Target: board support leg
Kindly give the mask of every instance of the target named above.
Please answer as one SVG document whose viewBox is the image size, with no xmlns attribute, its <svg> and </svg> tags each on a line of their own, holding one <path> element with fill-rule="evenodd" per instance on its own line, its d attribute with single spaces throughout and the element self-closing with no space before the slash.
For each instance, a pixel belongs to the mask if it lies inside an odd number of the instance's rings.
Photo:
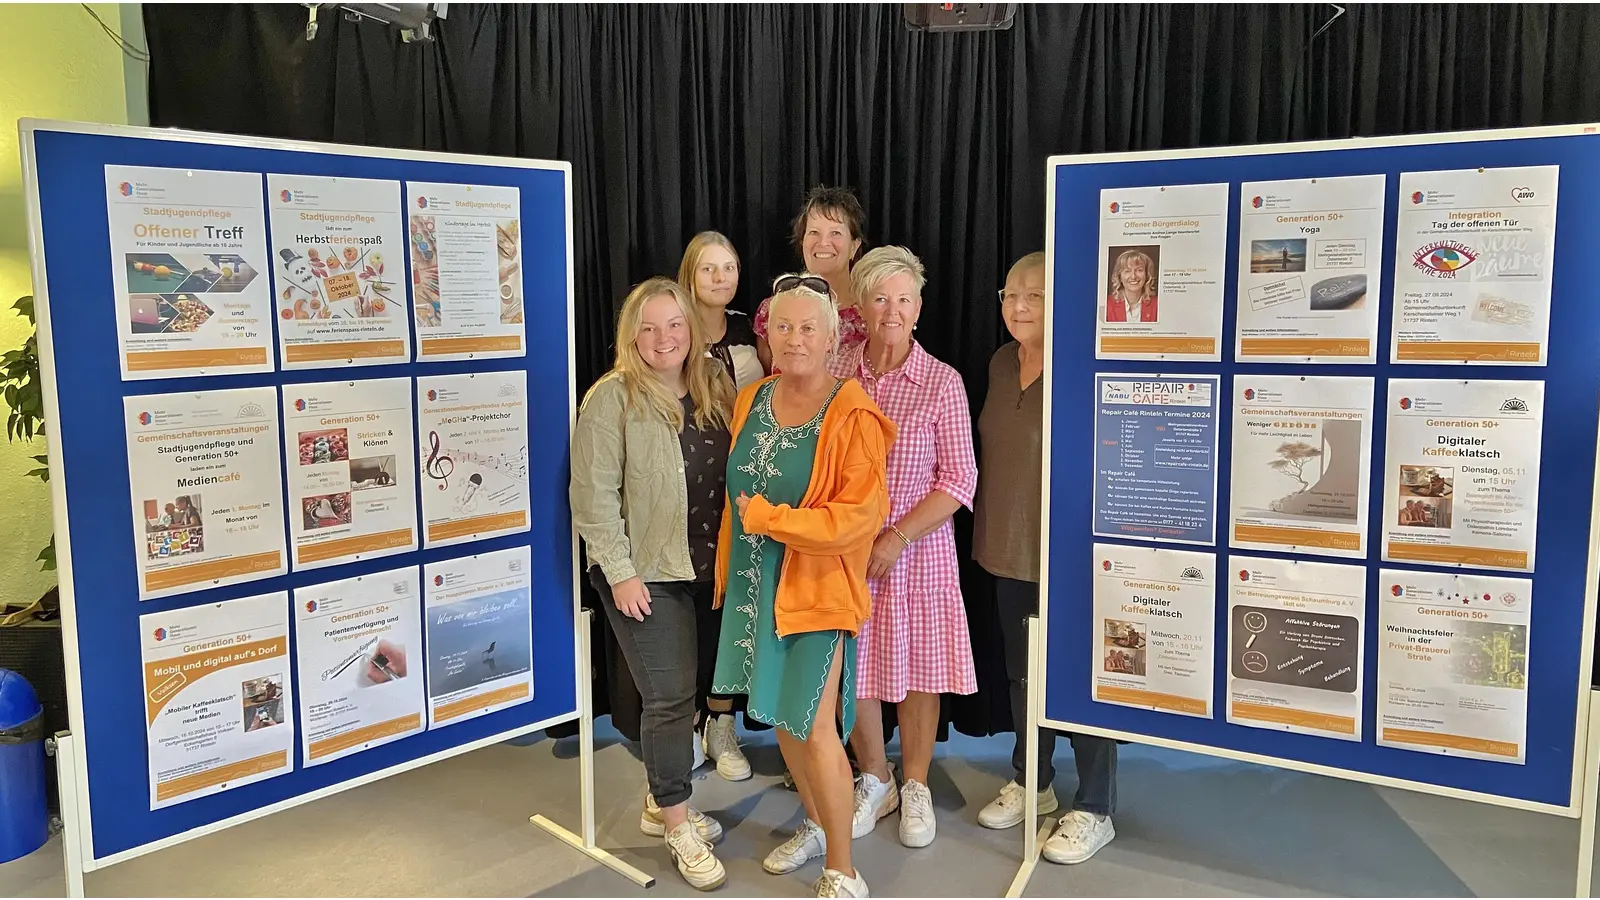
<svg viewBox="0 0 1600 900">
<path fill-rule="evenodd" d="M 1038 763 L 1039 747 L 1037 722 L 1041 720 L 1041 672 L 1037 669 L 1041 656 L 1039 619 L 1033 615 L 1027 620 L 1028 674 L 1026 686 L 1027 720 L 1026 735 L 1019 734 L 1017 739 L 1025 741 L 1023 844 L 1022 858 L 1018 871 L 1005 895 L 1009 898 L 1020 897 L 1028 884 L 1039 859 L 1040 846 L 1051 825 L 1047 822 L 1042 827 L 1038 821 Z"/>
<path fill-rule="evenodd" d="M 1591 690 L 1588 697 L 1589 709 L 1580 827 L 1577 850 L 1576 898 L 1589 898 L 1592 893 L 1592 881 L 1595 850 L 1597 803 L 1600 799 L 1600 691 Z"/>
<path fill-rule="evenodd" d="M 69 731 L 58 732 L 54 739 L 54 752 L 57 777 L 59 806 L 62 824 L 61 840 L 67 897 L 84 898 L 84 864 L 82 852 L 82 838 L 78 816 L 77 748 L 75 739 Z"/>
</svg>

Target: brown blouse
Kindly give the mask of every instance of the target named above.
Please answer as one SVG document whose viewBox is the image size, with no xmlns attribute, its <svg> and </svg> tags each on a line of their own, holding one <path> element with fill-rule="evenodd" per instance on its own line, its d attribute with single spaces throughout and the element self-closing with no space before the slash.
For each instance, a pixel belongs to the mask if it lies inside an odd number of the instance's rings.
<svg viewBox="0 0 1600 900">
<path fill-rule="evenodd" d="M 1020 386 L 1019 344 L 1012 342 L 1001 347 L 991 359 L 987 395 L 979 417 L 979 477 L 974 509 L 974 559 L 994 576 L 1037 583 L 1039 579 L 1042 468 L 1043 377 L 1037 378 L 1023 391 Z"/>
</svg>

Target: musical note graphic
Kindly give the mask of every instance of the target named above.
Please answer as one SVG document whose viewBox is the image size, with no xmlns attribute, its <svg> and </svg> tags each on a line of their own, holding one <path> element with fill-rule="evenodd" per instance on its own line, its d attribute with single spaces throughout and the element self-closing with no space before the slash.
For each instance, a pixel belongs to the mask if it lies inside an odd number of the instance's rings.
<svg viewBox="0 0 1600 900">
<path fill-rule="evenodd" d="M 443 490 L 448 489 L 448 480 L 455 468 L 455 463 L 451 456 L 442 454 L 440 438 L 437 431 L 429 431 L 429 453 L 424 466 L 425 475 L 439 482 L 438 489 Z"/>
</svg>

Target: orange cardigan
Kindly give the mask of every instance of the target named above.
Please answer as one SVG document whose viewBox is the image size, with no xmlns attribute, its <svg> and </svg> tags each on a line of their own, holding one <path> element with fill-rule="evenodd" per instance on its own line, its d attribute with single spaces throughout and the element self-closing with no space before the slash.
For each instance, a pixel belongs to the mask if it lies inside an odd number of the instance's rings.
<svg viewBox="0 0 1600 900">
<path fill-rule="evenodd" d="M 809 486 L 798 506 L 774 505 L 759 495 L 750 499 L 743 518 L 745 532 L 768 536 L 786 546 L 776 590 L 775 617 L 778 636 L 841 629 L 854 635 L 869 616 L 872 604 L 865 575 L 872 547 L 891 509 L 886 484 L 886 457 L 897 430 L 856 380 L 846 380 L 824 414 Z M 715 605 L 720 607 L 725 590 L 732 535 L 733 497 L 725 500 L 715 568 Z M 773 376 L 743 388 L 736 399 L 730 430 L 737 440 L 760 386 L 779 376 Z"/>
</svg>

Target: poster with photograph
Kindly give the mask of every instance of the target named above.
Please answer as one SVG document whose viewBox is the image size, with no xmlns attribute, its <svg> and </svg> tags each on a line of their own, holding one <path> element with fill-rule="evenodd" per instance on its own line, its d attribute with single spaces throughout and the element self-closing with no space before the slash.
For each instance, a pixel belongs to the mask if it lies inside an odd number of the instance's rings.
<svg viewBox="0 0 1600 900">
<path fill-rule="evenodd" d="M 1380 645 L 1378 659 L 1378 745 L 1430 753 L 1525 765 L 1526 751 L 1529 644 L 1532 583 L 1530 579 L 1383 569 L 1380 573 Z"/>
<path fill-rule="evenodd" d="M 1216 361 L 1220 359 L 1228 214 L 1228 183 L 1102 189 L 1098 266 L 1097 359 L 1183 359 Z"/>
<path fill-rule="evenodd" d="M 302 570 L 408 552 L 418 547 L 412 384 L 409 377 L 373 380 L 289 385 L 284 388 L 283 406 L 294 569 Z"/>
<path fill-rule="evenodd" d="M 533 693 L 530 549 L 526 546 L 426 565 L 424 573 L 426 594 L 426 644 L 429 727 L 433 728 L 481 716 L 531 700 Z"/>
<path fill-rule="evenodd" d="M 1387 445 L 1384 473 L 1383 560 L 1463 566 L 1534 572 L 1544 393 L 1543 381 L 1482 381 L 1395 379 L 1389 381 Z"/>
<path fill-rule="evenodd" d="M 1287 551 L 1356 558 L 1365 558 L 1372 448 L 1373 378 L 1365 377 L 1241 375 L 1235 376 L 1231 473 L 1230 547 Z"/>
<path fill-rule="evenodd" d="M 424 540 L 427 547 L 448 545 L 529 530 L 530 512 L 526 371 L 513 371 L 418 377 L 416 381 Z"/>
<path fill-rule="evenodd" d="M 1100 702 L 1205 718 L 1212 716 L 1216 587 L 1215 555 L 1208 553 L 1098 543 L 1094 545 L 1093 700 Z"/>
<path fill-rule="evenodd" d="M 525 346 L 520 190 L 515 187 L 408 182 L 406 192 L 410 199 L 409 240 L 413 286 L 412 299 L 418 338 L 418 361 L 430 361 L 524 356 Z"/>
<path fill-rule="evenodd" d="M 406 310 L 403 210 L 399 181 L 300 175 L 267 175 L 272 234 L 273 287 L 278 316 L 280 355 L 284 370 L 410 362 L 410 331 Z"/>
<path fill-rule="evenodd" d="M 283 517 L 277 389 L 261 387 L 195 393 L 131 396 L 124 398 L 125 422 L 133 530 L 140 600 L 144 600 L 277 576 L 287 572 Z"/>
<path fill-rule="evenodd" d="M 276 593 L 139 616 L 141 658 L 147 719 L 147 750 L 150 808 L 156 810 L 292 772 L 295 729 L 289 653 L 287 593 Z"/>
<path fill-rule="evenodd" d="M 1096 460 L 1093 534 L 1100 536 L 1211 545 L 1215 540 L 1219 380 L 1217 376 L 1189 376 L 1097 374 Z"/>
<path fill-rule="evenodd" d="M 1390 362 L 1478 365 L 1545 365 L 1549 331 L 1559 166 L 1534 166 L 1401 173 Z"/>
<path fill-rule="evenodd" d="M 104 169 L 122 380 L 133 380 L 273 371 L 270 287 L 265 272 L 267 250 L 261 174 L 251 173 L 106 165 Z"/>
<path fill-rule="evenodd" d="M 1236 359 L 1249 362 L 1373 363 L 1376 355 L 1386 189 L 1386 176 L 1380 174 L 1243 183 L 1241 191 Z"/>
</svg>

